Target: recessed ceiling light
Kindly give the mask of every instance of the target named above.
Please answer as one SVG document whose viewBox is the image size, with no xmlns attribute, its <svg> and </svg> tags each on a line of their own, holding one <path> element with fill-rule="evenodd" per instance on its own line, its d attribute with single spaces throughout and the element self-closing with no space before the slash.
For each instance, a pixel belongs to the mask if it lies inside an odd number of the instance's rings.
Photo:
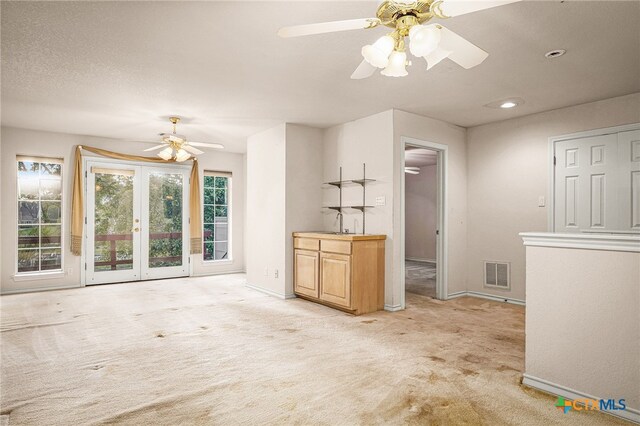
<svg viewBox="0 0 640 426">
<path fill-rule="evenodd" d="M 556 58 L 562 56 L 566 53 L 566 50 L 562 49 L 555 49 L 557 50 L 552 50 L 546 53 L 545 56 L 547 58 Z"/>
<path fill-rule="evenodd" d="M 512 101 L 504 101 L 500 106 L 500 108 L 506 109 L 516 107 L 518 104 Z"/>
<path fill-rule="evenodd" d="M 508 109 L 523 105 L 526 102 L 522 98 L 512 97 L 491 102 L 483 106 L 491 108 Z"/>
</svg>

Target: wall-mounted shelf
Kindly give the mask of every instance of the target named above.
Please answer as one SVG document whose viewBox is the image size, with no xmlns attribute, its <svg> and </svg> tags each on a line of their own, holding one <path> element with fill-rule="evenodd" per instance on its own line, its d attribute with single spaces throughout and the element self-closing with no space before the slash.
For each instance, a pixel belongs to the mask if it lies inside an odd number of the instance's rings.
<svg viewBox="0 0 640 426">
<path fill-rule="evenodd" d="M 346 180 L 338 181 L 326 182 L 323 184 L 334 186 L 340 188 L 344 186 L 352 185 L 355 184 L 363 186 L 367 183 L 374 182 L 375 182 L 375 179 L 354 179 L 352 180 Z"/>
<path fill-rule="evenodd" d="M 340 232 L 343 232 L 343 222 L 342 211 L 345 209 L 354 209 L 362 212 L 362 223 L 363 235 L 365 232 L 365 219 L 366 221 L 365 213 L 366 209 L 375 207 L 365 205 L 366 199 L 366 184 L 373 182 L 375 182 L 375 179 L 370 179 L 366 178 L 366 164 L 363 163 L 363 175 L 362 179 L 342 180 L 342 167 L 340 167 L 340 175 L 338 181 L 325 182 L 325 185 L 329 185 L 340 189 L 339 206 L 326 206 L 325 208 L 337 211 L 340 221 Z M 362 199 L 363 205 L 345 206 L 342 205 L 342 188 L 349 185 L 358 185 L 362 186 Z"/>
</svg>

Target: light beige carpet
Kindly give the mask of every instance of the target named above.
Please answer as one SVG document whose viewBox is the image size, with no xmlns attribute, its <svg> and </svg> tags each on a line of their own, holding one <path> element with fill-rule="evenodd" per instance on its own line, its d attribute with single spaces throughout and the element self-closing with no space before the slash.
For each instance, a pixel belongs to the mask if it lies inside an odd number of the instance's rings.
<svg viewBox="0 0 640 426">
<path fill-rule="evenodd" d="M 3 423 L 13 425 L 75 425 L 108 423 L 176 425 L 181 424 L 289 424 L 309 425 L 436 424 L 571 424 L 578 425 L 619 423 L 616 419 L 601 414 L 578 412 L 563 414 L 554 407 L 554 398 L 525 388 L 519 384 L 523 364 L 524 308 L 471 298 L 442 302 L 409 293 L 407 311 L 395 313 L 383 312 L 355 317 L 302 300 L 279 300 L 244 287 L 244 275 L 235 275 L 114 285 L 1 297 L 1 347 L 2 355 L 1 410 Z"/>
</svg>

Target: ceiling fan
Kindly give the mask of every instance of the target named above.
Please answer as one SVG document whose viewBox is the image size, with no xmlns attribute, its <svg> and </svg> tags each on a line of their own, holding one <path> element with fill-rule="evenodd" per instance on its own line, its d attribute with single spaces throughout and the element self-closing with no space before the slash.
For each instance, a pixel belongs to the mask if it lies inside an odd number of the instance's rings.
<svg viewBox="0 0 640 426">
<path fill-rule="evenodd" d="M 223 145 L 215 143 L 208 143 L 188 141 L 185 136 L 176 133 L 177 124 L 181 121 L 176 115 L 168 118 L 174 127 L 172 133 L 160 133 L 162 144 L 144 150 L 145 152 L 154 151 L 163 148 L 165 148 L 156 155 L 167 161 L 173 159 L 178 162 L 182 162 L 188 160 L 193 156 L 203 154 L 204 152 L 194 147 L 201 147 L 217 149 L 224 149 Z"/>
<path fill-rule="evenodd" d="M 467 69 L 480 65 L 489 54 L 439 23 L 423 25 L 432 19 L 444 19 L 515 2 L 520 0 L 430 0 L 419 1 L 411 0 L 384 0 L 378 7 L 375 18 L 365 18 L 285 27 L 278 30 L 278 35 L 285 38 L 350 30 L 374 28 L 381 25 L 394 29 L 370 45 L 363 46 L 361 53 L 364 59 L 351 76 L 352 80 L 370 77 L 377 69 L 382 69 L 381 74 L 386 76 L 399 77 L 407 75 L 406 66 L 411 64 L 407 59 L 405 38 L 409 37 L 409 50 L 413 56 L 425 58 L 428 70 L 446 58 Z"/>
</svg>

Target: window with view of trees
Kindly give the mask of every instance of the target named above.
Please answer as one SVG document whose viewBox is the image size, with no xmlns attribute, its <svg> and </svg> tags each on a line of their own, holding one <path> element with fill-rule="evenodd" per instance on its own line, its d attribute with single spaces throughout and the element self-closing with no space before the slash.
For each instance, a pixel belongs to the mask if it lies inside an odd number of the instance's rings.
<svg viewBox="0 0 640 426">
<path fill-rule="evenodd" d="M 203 226 L 203 257 L 205 261 L 225 260 L 230 258 L 228 250 L 230 246 L 229 231 L 230 195 L 231 174 L 229 173 L 204 171 L 204 203 Z"/>
<path fill-rule="evenodd" d="M 28 273 L 56 271 L 62 270 L 62 160 L 39 158 L 17 157 L 18 198 L 17 202 L 18 218 L 17 273 Z"/>
</svg>

